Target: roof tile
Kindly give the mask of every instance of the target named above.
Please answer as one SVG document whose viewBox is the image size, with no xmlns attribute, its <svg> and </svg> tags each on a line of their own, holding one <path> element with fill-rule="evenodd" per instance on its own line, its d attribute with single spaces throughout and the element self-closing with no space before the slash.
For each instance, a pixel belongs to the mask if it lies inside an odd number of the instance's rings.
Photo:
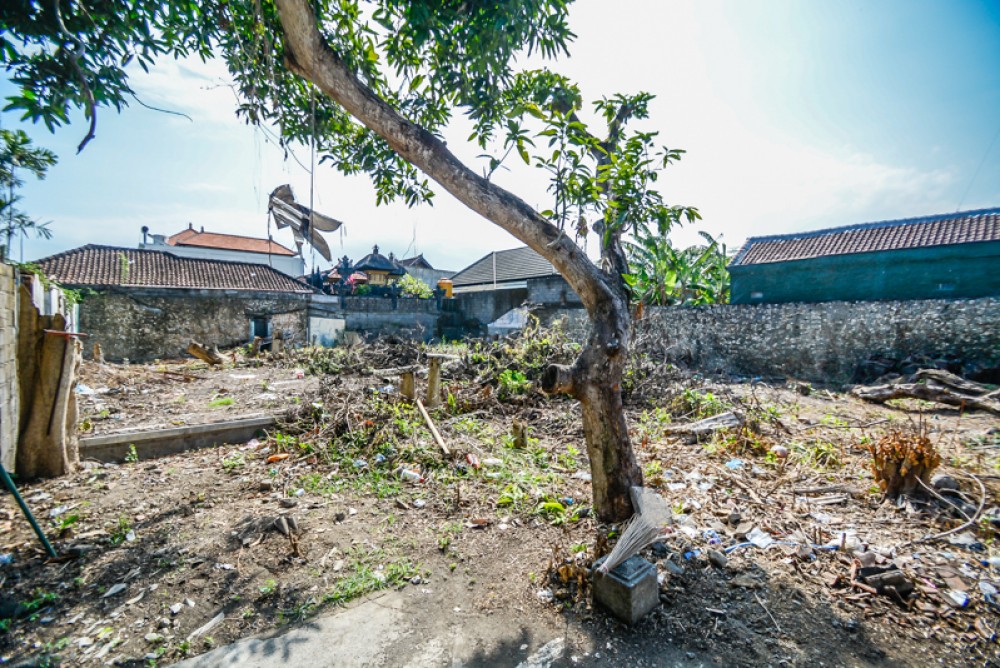
<svg viewBox="0 0 1000 668">
<path fill-rule="evenodd" d="M 510 282 L 552 275 L 558 273 L 550 263 L 528 246 L 490 253 L 459 272 L 451 278 L 454 287 Z"/>
<path fill-rule="evenodd" d="M 312 292 L 308 286 L 266 265 L 249 263 L 179 257 L 167 252 L 141 249 L 129 249 L 90 244 L 85 246 L 42 259 L 37 262 L 45 274 L 66 285 L 152 287 L 204 289 L 218 289 L 305 293 Z"/>
<path fill-rule="evenodd" d="M 729 266 L 741 266 L 809 259 L 819 257 L 992 241 L 1000 241 L 1000 209 L 988 209 L 927 217 L 865 224 L 793 234 L 749 238 Z"/>
</svg>

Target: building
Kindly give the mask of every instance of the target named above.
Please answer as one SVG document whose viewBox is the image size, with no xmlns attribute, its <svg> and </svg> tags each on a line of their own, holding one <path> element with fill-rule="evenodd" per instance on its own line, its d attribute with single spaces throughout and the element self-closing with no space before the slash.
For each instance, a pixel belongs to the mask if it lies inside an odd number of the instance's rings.
<svg viewBox="0 0 1000 668">
<path fill-rule="evenodd" d="M 190 223 L 188 228 L 168 237 L 160 234 L 148 234 L 144 228 L 144 239 L 138 248 L 163 251 L 182 257 L 241 262 L 267 265 L 291 277 L 304 275 L 304 259 L 294 251 L 270 239 L 266 239 L 236 235 L 208 232 L 203 227 L 198 231 Z"/>
<path fill-rule="evenodd" d="M 1000 208 L 899 220 L 869 223 L 809 232 L 749 238 L 728 267 L 731 277 L 731 302 L 737 304 L 803 302 L 903 300 L 1000 296 Z"/>
<path fill-rule="evenodd" d="M 192 338 L 204 344 L 222 347 L 247 343 L 255 336 L 269 337 L 280 331 L 290 345 L 307 341 L 307 311 L 312 288 L 274 269 L 260 264 L 180 257 L 165 251 L 88 245 L 36 261 L 43 273 L 63 286 L 82 291 L 79 307 L 79 330 L 88 335 L 85 353 L 89 355 L 93 343 L 99 343 L 107 359 L 114 361 L 125 359 L 140 361 L 183 356 Z"/>
<path fill-rule="evenodd" d="M 434 290 L 437 286 L 438 281 L 444 278 L 451 278 L 455 273 L 454 271 L 435 269 L 421 254 L 415 257 L 398 260 L 397 264 L 404 269 L 406 273 L 421 281 Z"/>
<path fill-rule="evenodd" d="M 362 272 L 367 276 L 369 286 L 385 286 L 393 283 L 407 273 L 395 260 L 391 254 L 388 258 L 380 254 L 378 245 L 374 245 L 372 252 L 362 258 L 350 268 L 352 272 Z"/>
<path fill-rule="evenodd" d="M 451 277 L 455 296 L 459 301 L 464 312 L 484 325 L 488 325 L 510 311 L 526 303 L 547 306 L 581 306 L 580 299 L 550 263 L 528 246 L 518 248 L 491 252 Z"/>
</svg>

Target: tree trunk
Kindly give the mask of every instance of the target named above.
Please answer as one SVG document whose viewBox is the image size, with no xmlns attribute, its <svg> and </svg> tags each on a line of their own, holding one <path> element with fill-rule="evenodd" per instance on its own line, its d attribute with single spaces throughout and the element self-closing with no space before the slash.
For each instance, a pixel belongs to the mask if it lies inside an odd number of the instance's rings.
<svg viewBox="0 0 1000 668">
<path fill-rule="evenodd" d="M 360 81 L 320 34 L 312 4 L 306 0 L 275 0 L 284 35 L 286 67 L 311 82 L 365 126 L 385 140 L 392 150 L 429 176 L 463 204 L 513 235 L 550 262 L 580 297 L 592 320 L 592 333 L 588 345 L 572 367 L 551 367 L 542 383 L 551 391 L 568 393 L 582 402 L 587 448 L 591 458 L 595 511 L 602 521 L 622 521 L 632 514 L 628 486 L 641 484 L 641 475 L 631 450 L 622 405 L 620 386 L 628 346 L 629 311 L 616 264 L 606 275 L 561 230 L 519 198 L 469 169 L 450 152 L 443 142 L 423 128 L 405 118 Z"/>
</svg>

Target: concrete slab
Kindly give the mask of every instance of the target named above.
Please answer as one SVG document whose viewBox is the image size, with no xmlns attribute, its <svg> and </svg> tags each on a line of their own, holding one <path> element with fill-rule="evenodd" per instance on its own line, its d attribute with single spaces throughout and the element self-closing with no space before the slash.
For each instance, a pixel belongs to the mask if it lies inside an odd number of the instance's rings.
<svg viewBox="0 0 1000 668">
<path fill-rule="evenodd" d="M 140 460 L 229 443 L 242 443 L 252 438 L 262 430 L 272 427 L 276 424 L 276 417 L 269 415 L 261 415 L 226 421 L 155 430 L 123 432 L 80 439 L 80 459 L 93 459 L 106 462 L 119 462 L 128 454 L 130 446 L 134 445 Z"/>
</svg>

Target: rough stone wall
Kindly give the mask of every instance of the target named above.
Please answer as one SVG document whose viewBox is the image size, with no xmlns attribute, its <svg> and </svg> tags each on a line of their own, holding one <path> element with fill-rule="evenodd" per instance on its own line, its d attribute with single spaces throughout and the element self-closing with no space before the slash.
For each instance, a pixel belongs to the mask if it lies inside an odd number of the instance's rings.
<svg viewBox="0 0 1000 668">
<path fill-rule="evenodd" d="M 12 266 L 0 262 L 0 462 L 8 471 L 13 471 L 18 435 L 18 399 L 19 393 L 17 367 L 17 328 L 16 315 L 17 311 L 15 274 Z"/>
<path fill-rule="evenodd" d="M 94 343 L 100 343 L 106 358 L 111 361 L 129 360 L 138 361 L 185 356 L 188 343 L 193 339 L 207 345 L 230 346 L 249 342 L 251 317 L 271 317 L 273 331 L 284 331 L 286 345 L 303 344 L 306 337 L 307 295 L 221 290 L 145 289 L 116 290 L 85 296 L 80 306 L 80 330 L 88 335 L 85 345 L 85 356 L 91 356 Z"/>
<path fill-rule="evenodd" d="M 991 365 L 1000 362 L 1000 297 L 963 300 L 929 300 L 878 302 L 842 302 L 649 308 L 637 331 L 637 345 L 655 359 L 705 371 L 758 376 L 787 376 L 815 382 L 848 383 L 860 363 L 874 355 L 903 358 L 913 355 L 953 355 L 965 361 Z M 562 319 L 571 335 L 582 340 L 588 331 L 587 317 L 583 309 L 562 309 L 545 312 L 544 323 Z"/>
</svg>

